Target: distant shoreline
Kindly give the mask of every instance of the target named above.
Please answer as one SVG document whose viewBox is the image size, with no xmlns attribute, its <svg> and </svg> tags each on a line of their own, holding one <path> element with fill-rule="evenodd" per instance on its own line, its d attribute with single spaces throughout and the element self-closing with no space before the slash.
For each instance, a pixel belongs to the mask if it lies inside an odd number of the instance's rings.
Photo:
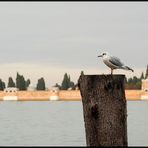
<svg viewBox="0 0 148 148">
<path fill-rule="evenodd" d="M 6 100 L 5 98 L 11 98 L 11 100 L 23 101 L 49 101 L 51 97 L 57 97 L 59 98 L 58 101 L 81 101 L 81 97 L 80 92 L 79 90 L 61 90 L 58 92 L 53 92 L 49 90 L 50 91 L 26 91 L 8 92 L 0 91 L 0 101 Z M 141 90 L 125 90 L 125 95 L 127 100 L 132 100 L 130 101 L 139 100 L 148 100 L 148 92 L 145 92 Z M 7 99 L 8 100 L 10 99 Z"/>
</svg>

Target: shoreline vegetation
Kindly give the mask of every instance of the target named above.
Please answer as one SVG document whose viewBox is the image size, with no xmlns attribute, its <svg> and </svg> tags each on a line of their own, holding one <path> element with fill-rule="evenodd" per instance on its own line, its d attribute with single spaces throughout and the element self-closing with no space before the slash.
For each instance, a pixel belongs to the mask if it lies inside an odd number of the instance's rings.
<svg viewBox="0 0 148 148">
<path fill-rule="evenodd" d="M 19 90 L 24 91 L 30 89 L 30 88 L 36 90 L 48 90 L 48 88 L 46 86 L 44 78 L 42 77 L 37 80 L 37 82 L 36 86 L 32 86 L 31 81 L 28 77 L 28 79 L 25 79 L 23 75 L 21 75 L 17 72 L 15 82 L 11 76 L 8 78 L 8 82 L 7 86 L 6 84 L 0 77 L 0 91 L 5 89 L 6 88 L 11 87 L 15 87 Z M 127 79 L 126 77 L 125 81 L 125 89 L 132 90 L 137 90 L 141 89 L 142 84 L 142 80 L 144 79 L 148 79 L 148 64 L 146 70 L 146 71 L 141 73 L 141 76 L 139 78 L 135 76 L 132 77 Z M 66 90 L 70 89 L 75 90 L 78 88 L 78 84 L 73 82 L 71 79 L 70 75 L 69 75 L 66 73 L 65 73 L 61 82 L 61 84 L 56 83 L 56 84 L 51 87 L 56 87 L 60 90 Z M 80 75 L 83 75 L 84 73 L 84 71 L 81 71 Z"/>
<path fill-rule="evenodd" d="M 75 84 L 71 79 L 70 74 L 69 76 L 66 72 L 64 75 L 61 85 L 57 84 L 57 83 L 50 89 L 46 87 L 45 82 L 43 77 L 39 78 L 36 87 L 32 86 L 31 84 L 31 80 L 29 79 L 25 80 L 24 76 L 19 74 L 18 71 L 16 77 L 16 82 L 13 81 L 12 77 L 8 77 L 8 83 L 7 88 L 4 82 L 0 79 L 0 101 L 7 100 L 27 101 L 47 101 L 51 100 L 68 101 L 81 101 L 81 97 L 80 92 L 78 85 L 78 83 Z M 143 86 L 143 80 L 144 80 L 148 79 L 148 65 L 145 73 L 142 72 L 140 78 L 137 78 L 135 75 L 133 78 L 125 79 L 125 96 L 127 100 L 148 100 L 148 91 L 146 91 L 144 91 Z M 81 71 L 80 75 L 84 75 L 84 71 Z M 146 90 L 147 90 L 147 82 L 146 84 Z"/>
</svg>

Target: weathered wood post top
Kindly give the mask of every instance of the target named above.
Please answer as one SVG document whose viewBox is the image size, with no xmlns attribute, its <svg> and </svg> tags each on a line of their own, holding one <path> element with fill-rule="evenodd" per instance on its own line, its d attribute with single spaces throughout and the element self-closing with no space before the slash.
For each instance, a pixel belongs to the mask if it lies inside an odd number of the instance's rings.
<svg viewBox="0 0 148 148">
<path fill-rule="evenodd" d="M 125 79 L 125 75 L 81 75 L 78 80 L 78 84 L 82 98 L 83 110 L 84 120 L 85 126 L 86 138 L 87 146 L 126 146 L 128 145 L 127 138 L 127 109 L 126 102 L 124 85 Z"/>
</svg>

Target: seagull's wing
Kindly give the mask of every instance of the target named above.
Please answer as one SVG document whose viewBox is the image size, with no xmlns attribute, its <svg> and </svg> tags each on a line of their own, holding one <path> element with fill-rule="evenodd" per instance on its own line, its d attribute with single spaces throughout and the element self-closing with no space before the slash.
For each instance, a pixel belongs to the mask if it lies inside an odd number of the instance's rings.
<svg viewBox="0 0 148 148">
<path fill-rule="evenodd" d="M 113 56 L 112 55 L 109 59 L 110 62 L 114 65 L 118 67 L 122 67 L 124 65 L 120 60 L 119 58 Z"/>
</svg>

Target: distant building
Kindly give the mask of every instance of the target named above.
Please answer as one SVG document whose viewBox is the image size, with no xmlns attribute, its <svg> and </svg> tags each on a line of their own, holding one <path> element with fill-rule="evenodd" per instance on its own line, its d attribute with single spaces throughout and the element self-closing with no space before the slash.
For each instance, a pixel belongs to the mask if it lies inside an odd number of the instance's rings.
<svg viewBox="0 0 148 148">
<path fill-rule="evenodd" d="M 49 89 L 51 91 L 49 92 L 55 93 L 59 93 L 59 88 L 57 87 L 53 87 Z"/>
<path fill-rule="evenodd" d="M 143 79 L 142 82 L 142 90 L 144 91 L 148 91 L 148 79 Z"/>
<path fill-rule="evenodd" d="M 18 88 L 14 87 L 8 87 L 4 89 L 4 92 L 9 92 L 7 93 L 16 92 L 18 91 Z"/>
<path fill-rule="evenodd" d="M 59 100 L 59 88 L 57 87 L 52 87 L 50 90 L 51 94 L 49 99 L 53 101 Z"/>
</svg>

